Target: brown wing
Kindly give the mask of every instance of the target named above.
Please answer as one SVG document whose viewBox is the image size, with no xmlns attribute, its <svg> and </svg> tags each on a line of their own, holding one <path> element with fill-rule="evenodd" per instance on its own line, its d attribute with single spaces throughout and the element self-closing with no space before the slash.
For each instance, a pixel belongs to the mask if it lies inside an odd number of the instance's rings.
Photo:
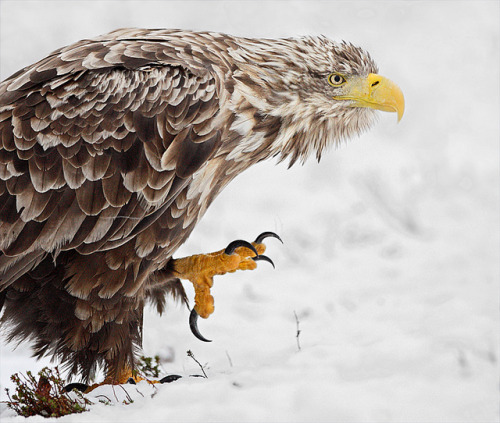
<svg viewBox="0 0 500 423">
<path fill-rule="evenodd" d="M 220 108 L 218 82 L 207 70 L 184 64 L 175 55 L 175 49 L 154 41 L 113 41 L 83 42 L 60 50 L 0 84 L 0 308 L 5 301 L 2 323 L 11 324 L 10 339 L 34 339 L 37 356 L 52 352 L 72 365 L 71 372 L 81 371 L 84 378 L 88 378 L 98 362 L 114 368 L 133 365 L 134 344 L 140 344 L 145 280 L 157 267 L 163 249 L 180 244 L 189 234 L 191 228 L 184 225 L 187 188 L 194 172 L 214 155 L 220 144 L 220 132 L 214 123 Z M 159 309 L 163 309 L 162 296 L 167 289 L 181 296 L 182 291 L 175 281 L 169 280 L 149 289 Z M 167 250 L 162 260 L 169 258 Z"/>
<path fill-rule="evenodd" d="M 47 59 L 4 82 L 0 88 L 0 249 L 6 257 L 26 256 L 35 251 L 55 253 L 73 248 L 83 254 L 112 249 L 125 243 L 142 232 L 156 220 L 188 183 L 191 175 L 213 154 L 220 142 L 220 131 L 211 123 L 219 108 L 215 79 L 208 73 L 197 70 L 195 74 L 185 67 L 172 65 L 160 66 L 146 51 L 141 58 L 131 46 L 116 44 L 114 50 L 98 42 Z M 3 265 L 0 258 L 0 277 L 13 261 Z M 154 245 L 141 245 L 141 252 L 153 250 Z M 3 277 L 2 284 L 8 284 L 12 279 Z"/>
</svg>

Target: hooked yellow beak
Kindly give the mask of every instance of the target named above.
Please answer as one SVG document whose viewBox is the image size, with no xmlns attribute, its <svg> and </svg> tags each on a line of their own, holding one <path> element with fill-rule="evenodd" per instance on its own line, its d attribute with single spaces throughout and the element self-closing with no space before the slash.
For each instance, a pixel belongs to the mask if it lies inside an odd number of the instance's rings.
<svg viewBox="0 0 500 423">
<path fill-rule="evenodd" d="M 392 81 L 378 74 L 370 74 L 365 78 L 352 78 L 344 83 L 344 94 L 332 98 L 338 100 L 352 100 L 352 107 L 366 107 L 378 110 L 390 112 L 396 112 L 398 117 L 398 123 L 403 115 L 405 106 L 403 93 L 399 87 Z"/>
</svg>

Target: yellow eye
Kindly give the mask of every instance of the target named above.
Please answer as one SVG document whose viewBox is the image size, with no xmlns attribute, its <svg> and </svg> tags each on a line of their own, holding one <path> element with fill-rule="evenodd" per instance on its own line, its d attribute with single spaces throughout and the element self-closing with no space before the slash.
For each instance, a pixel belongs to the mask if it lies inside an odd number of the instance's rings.
<svg viewBox="0 0 500 423">
<path fill-rule="evenodd" d="M 328 76 L 328 81 L 330 85 L 335 86 L 339 86 L 346 82 L 345 78 L 341 75 L 336 73 L 333 73 Z"/>
</svg>

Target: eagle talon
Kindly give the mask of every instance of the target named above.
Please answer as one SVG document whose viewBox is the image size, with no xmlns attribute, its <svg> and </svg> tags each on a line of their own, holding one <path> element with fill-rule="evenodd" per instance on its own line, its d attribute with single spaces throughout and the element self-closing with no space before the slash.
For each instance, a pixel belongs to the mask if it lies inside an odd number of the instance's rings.
<svg viewBox="0 0 500 423">
<path fill-rule="evenodd" d="M 194 307 L 191 311 L 189 319 L 189 323 L 191 331 L 195 337 L 204 342 L 212 342 L 211 340 L 207 339 L 200 333 L 197 325 L 197 321 L 199 316 Z"/>
<path fill-rule="evenodd" d="M 70 392 L 74 389 L 84 393 L 89 387 L 90 386 L 84 383 L 70 383 L 65 386 L 64 389 L 65 392 Z"/>
<path fill-rule="evenodd" d="M 174 374 L 170 375 L 168 375 L 159 380 L 159 383 L 163 384 L 166 383 L 170 383 L 182 378 L 182 376 Z"/>
<path fill-rule="evenodd" d="M 277 239 L 282 243 L 283 243 L 282 238 L 281 240 L 280 236 L 273 232 L 269 231 L 261 233 L 257 238 L 256 238 L 254 242 L 258 244 L 262 243 L 263 240 L 269 237 L 272 237 Z"/>
<path fill-rule="evenodd" d="M 250 243 L 246 241 L 242 240 L 236 240 L 234 241 L 233 241 L 228 245 L 224 251 L 224 253 L 228 255 L 232 255 L 238 247 L 244 247 L 249 249 L 254 252 L 258 257 L 258 252 L 254 246 Z"/>
<path fill-rule="evenodd" d="M 274 262 L 267 256 L 263 255 L 259 255 L 251 258 L 255 261 L 265 261 L 269 263 L 275 268 Z"/>
</svg>

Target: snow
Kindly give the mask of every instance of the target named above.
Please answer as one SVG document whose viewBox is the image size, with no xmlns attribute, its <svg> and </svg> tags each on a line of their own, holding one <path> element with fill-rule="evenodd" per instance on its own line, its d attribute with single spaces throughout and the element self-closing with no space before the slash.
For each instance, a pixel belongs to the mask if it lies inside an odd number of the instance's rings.
<svg viewBox="0 0 500 423">
<path fill-rule="evenodd" d="M 317 34 L 350 41 L 368 49 L 379 65 L 381 73 L 401 85 L 408 108 L 400 125 L 393 114 L 382 114 L 374 130 L 324 156 L 319 165 L 313 160 L 288 170 L 271 162 L 257 165 L 231 183 L 215 202 L 177 256 L 217 250 L 236 238 L 252 239 L 264 230 L 277 231 L 286 243 L 268 240 L 268 252 L 277 268 L 261 262 L 257 270 L 218 277 L 213 288 L 217 311 L 207 320 L 200 320 L 200 331 L 214 342 L 207 345 L 196 340 L 188 330 L 188 311 L 174 303 L 162 318 L 149 309 L 145 318 L 144 349 L 146 355 L 161 354 L 164 373 L 184 376 L 172 384 L 124 386 L 134 402 L 128 406 L 120 403 L 126 396 L 121 388 L 100 387 L 90 396 L 107 395 L 114 405 L 94 404 L 88 413 L 63 417 L 60 422 L 114 421 L 351 422 L 498 422 L 499 220 L 499 121 L 499 3 L 490 1 L 379 1 L 375 2 L 273 1 L 263 2 L 161 1 L 4 1 L 0 3 L 0 73 L 2 79 L 64 44 L 126 26 L 207 29 L 240 35 L 269 37 Z M 8 377 L 14 372 L 39 369 L 50 361 L 34 362 L 27 345 L 1 345 L 0 399 L 5 399 L 4 387 L 12 387 Z M 186 353 L 189 349 L 206 368 L 208 378 L 189 377 L 202 372 Z M 23 421 L 0 403 L 1 422 Z M 300 323 L 299 352 L 295 312 Z M 40 416 L 28 421 L 45 421 Z"/>
</svg>

